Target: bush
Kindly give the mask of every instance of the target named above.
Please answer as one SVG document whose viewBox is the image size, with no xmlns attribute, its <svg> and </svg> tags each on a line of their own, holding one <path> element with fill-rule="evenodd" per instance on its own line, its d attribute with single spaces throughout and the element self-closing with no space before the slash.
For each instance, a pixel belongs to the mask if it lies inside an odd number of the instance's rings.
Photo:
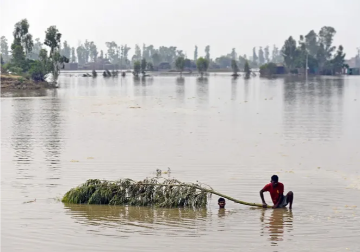
<svg viewBox="0 0 360 252">
<path fill-rule="evenodd" d="M 271 76 L 275 74 L 276 74 L 277 66 L 275 63 L 270 62 L 270 63 L 265 64 L 260 67 L 260 75 L 263 76 Z"/>
<path fill-rule="evenodd" d="M 29 71 L 29 73 L 31 77 L 34 81 L 45 81 L 47 73 L 44 69 L 42 65 L 39 61 L 35 61 L 32 65 Z"/>
</svg>

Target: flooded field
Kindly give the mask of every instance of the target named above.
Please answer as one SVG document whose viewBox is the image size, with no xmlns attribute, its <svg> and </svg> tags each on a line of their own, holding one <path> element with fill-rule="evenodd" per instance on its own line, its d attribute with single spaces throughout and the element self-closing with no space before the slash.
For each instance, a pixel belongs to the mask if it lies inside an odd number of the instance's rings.
<svg viewBox="0 0 360 252">
<path fill-rule="evenodd" d="M 224 74 L 213 75 L 202 81 L 192 76 L 181 79 L 174 76 L 157 76 L 143 80 L 135 80 L 131 77 L 113 79 L 76 77 L 65 74 L 59 78 L 60 88 L 55 90 L 9 93 L 1 93 L 1 245 L 2 251 L 185 251 L 347 251 L 360 251 L 360 78 L 340 77 L 311 78 L 307 81 L 294 78 L 235 80 Z M 58 200 L 66 191 L 90 178 L 108 179 L 129 178 L 138 180 L 155 175 L 156 168 L 167 172 L 169 167 L 171 172 L 164 175 L 188 182 L 202 182 L 225 194 L 244 201 L 260 203 L 259 190 L 277 173 L 286 190 L 295 192 L 293 209 L 261 209 L 227 202 L 225 211 L 218 210 L 217 197 L 213 196 L 207 209 L 202 210 L 76 205 L 63 204 Z M 270 196 L 266 194 L 267 203 L 271 203 Z"/>
</svg>

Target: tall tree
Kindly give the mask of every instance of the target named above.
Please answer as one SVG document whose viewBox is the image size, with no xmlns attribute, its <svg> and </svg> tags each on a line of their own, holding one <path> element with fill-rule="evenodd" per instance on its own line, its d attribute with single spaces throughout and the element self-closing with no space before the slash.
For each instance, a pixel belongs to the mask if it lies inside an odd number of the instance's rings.
<svg viewBox="0 0 360 252">
<path fill-rule="evenodd" d="M 133 59 L 137 60 L 141 60 L 141 54 L 142 56 L 141 51 L 141 50 L 139 46 L 136 44 L 135 47 L 135 56 L 134 54 L 135 58 Z"/>
<path fill-rule="evenodd" d="M 333 27 L 325 26 L 323 27 L 322 27 L 319 33 L 319 43 L 324 45 L 324 47 L 326 54 L 326 58 L 328 59 L 331 57 L 332 53 L 336 48 L 335 46 L 332 46 L 333 38 L 336 33 L 336 31 Z"/>
<path fill-rule="evenodd" d="M 85 40 L 84 45 L 85 50 L 84 53 L 85 64 L 89 62 L 90 52 L 90 42 L 87 40 Z"/>
<path fill-rule="evenodd" d="M 247 60 L 247 56 L 245 55 L 241 56 L 239 56 L 239 66 L 242 70 L 245 66 L 245 64 Z"/>
<path fill-rule="evenodd" d="M 118 45 L 113 41 L 111 42 L 107 42 L 105 43 L 108 49 L 107 52 L 108 57 L 110 62 L 114 64 L 117 63 L 118 63 L 119 56 L 118 53 Z"/>
<path fill-rule="evenodd" d="M 13 33 L 14 39 L 12 46 L 12 51 L 14 47 L 20 45 L 25 51 L 25 55 L 26 55 L 32 51 L 33 45 L 33 41 L 32 36 L 29 32 L 29 28 L 30 26 L 27 20 L 28 19 L 24 19 L 15 24 L 15 25 Z"/>
<path fill-rule="evenodd" d="M 252 60 L 255 66 L 257 66 L 258 62 L 258 58 L 256 52 L 256 47 L 253 48 L 253 53 Z"/>
<path fill-rule="evenodd" d="M 332 63 L 333 74 L 340 73 L 342 72 L 342 68 L 344 67 L 345 59 L 346 54 L 343 51 L 343 46 L 341 45 L 339 46 L 334 58 L 333 58 L 331 63 Z"/>
<path fill-rule="evenodd" d="M 259 59 L 258 57 L 259 64 L 260 66 L 264 64 L 265 62 L 264 53 L 262 47 L 260 47 L 259 49 L 258 56 L 259 54 Z"/>
<path fill-rule="evenodd" d="M 60 56 L 60 50 L 61 34 L 56 27 L 57 26 L 51 26 L 45 31 L 46 35 L 44 44 L 50 47 L 50 52 L 49 57 L 51 64 L 51 70 L 54 84 L 57 80 L 60 73 L 60 68 L 62 68 L 64 64 L 69 62 L 69 59 L 64 56 Z"/>
<path fill-rule="evenodd" d="M 141 61 L 141 71 L 144 76 L 145 76 L 146 71 L 147 67 L 147 62 L 145 58 L 144 57 Z"/>
<path fill-rule="evenodd" d="M 194 62 L 196 62 L 198 58 L 198 49 L 197 45 L 195 45 L 194 56 Z"/>
<path fill-rule="evenodd" d="M 40 42 L 40 38 L 36 38 L 35 41 L 34 45 L 32 49 L 32 51 L 33 52 L 29 53 L 29 57 L 30 59 L 35 60 L 39 59 L 39 55 L 42 48 L 42 44 L 43 45 L 41 41 Z"/>
<path fill-rule="evenodd" d="M 245 77 L 245 78 L 249 79 L 247 78 L 250 78 L 251 70 L 249 64 L 250 63 L 246 60 L 244 67 Z"/>
<path fill-rule="evenodd" d="M 63 44 L 63 48 L 61 49 L 61 53 L 60 53 L 61 55 L 66 57 L 66 58 L 70 59 L 71 53 L 71 49 L 66 40 L 65 42 L 64 40 Z"/>
<path fill-rule="evenodd" d="M 314 57 L 316 57 L 316 56 L 318 49 L 318 37 L 314 30 L 312 30 L 306 35 L 305 36 L 305 40 L 306 48 L 309 54 L 310 55 Z"/>
<path fill-rule="evenodd" d="M 270 62 L 269 54 L 270 56 L 269 47 L 270 46 L 266 46 L 264 49 L 265 60 L 267 64 L 268 63 Z"/>
<path fill-rule="evenodd" d="M 76 62 L 76 58 L 75 49 L 73 46 L 71 49 L 71 62 L 74 63 Z"/>
<path fill-rule="evenodd" d="M 9 60 L 9 49 L 8 42 L 5 36 L 1 36 L 1 45 L 0 43 L 1 50 L 1 54 L 3 58 L 3 60 L 7 63 Z"/>
<path fill-rule="evenodd" d="M 84 65 L 86 64 L 86 60 L 85 58 L 86 54 L 86 50 L 84 46 L 83 45 L 79 45 L 76 50 L 78 61 L 79 65 Z"/>
<path fill-rule="evenodd" d="M 237 63 L 235 59 L 232 59 L 231 64 L 232 69 L 233 73 L 233 76 L 238 76 L 238 73 L 239 69 Z"/>
<path fill-rule="evenodd" d="M 90 58 L 92 62 L 96 62 L 97 57 L 98 53 L 97 47 L 96 46 L 94 42 L 92 41 L 91 41 L 89 46 L 90 54 Z"/>
<path fill-rule="evenodd" d="M 205 58 L 201 57 L 196 61 L 196 65 L 198 70 L 201 75 L 202 78 L 204 74 L 207 70 L 209 65 L 209 61 Z"/>
<path fill-rule="evenodd" d="M 210 61 L 210 47 L 208 44 L 205 48 L 205 58 L 209 63 Z"/>
<path fill-rule="evenodd" d="M 232 48 L 231 57 L 232 60 L 236 60 L 237 58 L 237 54 L 235 48 Z"/>
<path fill-rule="evenodd" d="M 180 74 L 180 76 L 181 76 L 184 69 L 185 64 L 185 60 L 184 57 L 181 56 L 177 58 L 175 64 L 176 68 L 179 70 Z"/>
<path fill-rule="evenodd" d="M 284 58 L 284 61 L 289 70 L 291 70 L 293 69 L 295 65 L 296 53 L 296 42 L 291 36 L 287 39 L 289 40 L 286 40 L 282 49 L 282 54 Z"/>
</svg>

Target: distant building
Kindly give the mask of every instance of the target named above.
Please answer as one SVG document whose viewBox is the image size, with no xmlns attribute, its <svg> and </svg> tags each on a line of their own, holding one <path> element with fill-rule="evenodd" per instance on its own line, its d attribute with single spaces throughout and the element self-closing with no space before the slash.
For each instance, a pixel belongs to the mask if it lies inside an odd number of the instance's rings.
<svg viewBox="0 0 360 252">
<path fill-rule="evenodd" d="M 284 65 L 282 64 L 276 64 L 276 74 L 285 74 L 286 73 L 286 69 Z"/>
<path fill-rule="evenodd" d="M 352 68 L 348 68 L 347 70 L 347 74 L 350 75 L 360 75 L 360 67 L 354 67 Z"/>
<path fill-rule="evenodd" d="M 65 63 L 64 66 L 64 70 L 78 70 L 78 63 Z"/>
<path fill-rule="evenodd" d="M 170 63 L 166 62 L 163 62 L 158 65 L 158 70 L 167 70 L 171 69 L 171 67 Z"/>
</svg>

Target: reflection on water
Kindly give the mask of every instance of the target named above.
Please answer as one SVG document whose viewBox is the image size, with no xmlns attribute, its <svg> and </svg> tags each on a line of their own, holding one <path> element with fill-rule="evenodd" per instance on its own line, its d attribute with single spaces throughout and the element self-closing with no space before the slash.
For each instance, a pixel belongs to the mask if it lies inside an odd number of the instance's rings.
<svg viewBox="0 0 360 252">
<path fill-rule="evenodd" d="M 312 79 L 307 82 L 293 78 L 284 78 L 284 98 L 285 134 L 287 138 L 291 139 L 295 138 L 297 139 L 302 138 L 308 140 L 329 140 L 335 135 L 341 134 L 342 114 L 344 98 L 343 97 L 344 81 L 342 78 L 336 79 L 329 79 L 325 78 L 317 79 Z"/>
<path fill-rule="evenodd" d="M 284 241 L 284 233 L 286 232 L 290 233 L 293 229 L 293 215 L 291 211 L 285 208 L 283 209 L 278 209 L 272 210 L 262 209 L 261 215 L 260 219 L 262 223 L 261 230 L 261 236 L 269 236 L 268 240 L 270 241 L 272 246 L 278 246 L 280 241 Z M 271 212 L 270 216 L 266 216 L 266 212 Z"/>
<path fill-rule="evenodd" d="M 33 107 L 35 101 L 30 99 L 22 99 L 17 102 L 15 106 L 12 106 L 13 111 L 12 124 L 13 131 L 12 132 L 12 147 L 14 151 L 13 161 L 15 162 L 17 168 L 18 174 L 18 179 L 28 179 L 33 176 L 29 170 L 31 164 L 33 160 L 33 141 L 34 139 L 31 134 L 34 114 L 32 112 Z"/>
<path fill-rule="evenodd" d="M 118 231 L 127 233 L 142 232 L 147 232 L 147 229 L 161 230 L 163 231 L 174 232 L 173 235 L 177 232 L 188 232 L 185 230 L 205 230 L 207 225 L 208 218 L 206 209 L 200 209 L 196 210 L 180 208 L 171 209 L 143 207 L 125 206 L 113 206 L 91 205 L 83 205 L 65 204 L 66 214 L 80 222 L 87 225 L 103 226 L 115 228 Z"/>
</svg>

